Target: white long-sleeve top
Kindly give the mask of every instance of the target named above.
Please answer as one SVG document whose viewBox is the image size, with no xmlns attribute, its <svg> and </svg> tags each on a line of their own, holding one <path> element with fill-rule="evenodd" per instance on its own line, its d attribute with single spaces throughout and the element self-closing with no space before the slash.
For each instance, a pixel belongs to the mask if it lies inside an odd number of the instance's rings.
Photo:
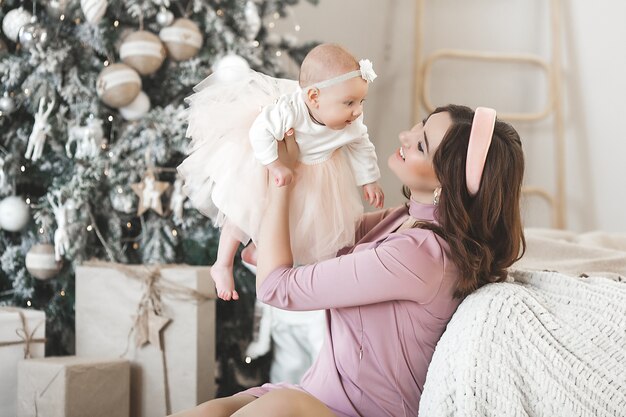
<svg viewBox="0 0 626 417">
<path fill-rule="evenodd" d="M 255 156 L 263 165 L 267 165 L 274 161 L 278 158 L 277 147 L 277 141 L 283 140 L 285 133 L 292 127 L 295 131 L 296 142 L 299 146 L 301 162 L 309 165 L 323 162 L 329 159 L 335 150 L 342 148 L 351 166 L 357 185 L 361 186 L 378 180 L 380 176 L 375 148 L 369 139 L 367 128 L 363 122 L 363 115 L 342 130 L 334 130 L 314 122 L 311 117 L 305 103 L 303 92 L 299 90 L 282 96 L 274 104 L 264 107 L 260 114 L 253 123 L 250 130 L 250 139 Z"/>
</svg>

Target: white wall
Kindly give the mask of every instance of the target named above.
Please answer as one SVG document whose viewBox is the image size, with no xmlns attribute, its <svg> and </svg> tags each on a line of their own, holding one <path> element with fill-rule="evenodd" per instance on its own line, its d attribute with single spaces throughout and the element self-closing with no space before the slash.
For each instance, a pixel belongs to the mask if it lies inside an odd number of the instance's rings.
<svg viewBox="0 0 626 417">
<path fill-rule="evenodd" d="M 563 98 L 566 129 L 566 184 L 567 228 L 578 231 L 599 229 L 626 233 L 626 217 L 622 214 L 626 199 L 626 176 L 623 172 L 626 158 L 626 134 L 619 123 L 625 115 L 624 97 L 626 93 L 626 54 L 624 50 L 626 3 L 619 0 L 602 0 L 595 2 L 580 0 L 563 0 L 561 15 L 563 30 Z M 386 166 L 387 156 L 397 148 L 397 133 L 411 126 L 413 119 L 416 9 L 414 0 L 321 0 L 317 7 L 304 2 L 293 9 L 293 17 L 279 24 L 278 30 L 291 33 L 295 21 L 303 28 L 297 33 L 298 39 L 338 42 L 350 49 L 358 58 L 371 58 L 379 77 L 371 86 L 365 117 L 372 139 L 376 145 L 383 177 L 381 183 L 386 192 L 386 205 L 391 206 L 402 202 L 399 183 Z M 533 54 L 546 58 L 550 57 L 548 0 L 427 0 L 423 17 L 424 55 L 440 48 L 457 48 Z M 541 110 L 545 104 L 545 75 L 532 67 L 447 61 L 441 61 L 432 67 L 431 98 L 436 105 L 452 102 L 471 106 L 484 105 L 493 106 L 501 112 L 519 112 Z M 553 119 L 548 118 L 540 122 L 515 124 L 523 139 L 527 160 L 526 183 L 554 190 L 553 158 Z M 547 226 L 551 223 L 548 206 L 539 199 L 528 199 L 524 205 L 527 226 Z"/>
</svg>

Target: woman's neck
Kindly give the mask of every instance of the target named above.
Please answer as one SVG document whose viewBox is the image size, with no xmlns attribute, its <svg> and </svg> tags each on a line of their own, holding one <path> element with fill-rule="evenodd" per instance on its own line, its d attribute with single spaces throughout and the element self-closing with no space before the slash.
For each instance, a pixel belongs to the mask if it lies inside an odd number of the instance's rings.
<svg viewBox="0 0 626 417">
<path fill-rule="evenodd" d="M 433 204 L 433 202 L 434 196 L 433 191 L 412 191 L 411 194 L 410 198 L 414 201 L 421 204 Z"/>
</svg>

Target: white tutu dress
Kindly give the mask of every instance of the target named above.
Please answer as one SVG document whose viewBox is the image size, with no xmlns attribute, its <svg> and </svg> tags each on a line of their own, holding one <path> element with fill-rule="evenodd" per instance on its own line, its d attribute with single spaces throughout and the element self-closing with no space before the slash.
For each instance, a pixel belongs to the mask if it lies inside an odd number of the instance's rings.
<svg viewBox="0 0 626 417">
<path fill-rule="evenodd" d="M 273 78 L 248 69 L 240 70 L 237 81 L 218 82 L 217 74 L 211 75 L 195 88 L 195 93 L 187 99 L 189 104 L 187 136 L 192 138 L 190 154 L 177 169 L 185 181 L 184 191 L 198 210 L 212 219 L 216 226 L 223 227 L 226 220 L 237 228 L 236 237 L 245 244 L 250 239 L 256 243 L 260 224 L 266 203 L 268 172 L 265 165 L 276 159 L 276 140 L 282 140 L 286 131 L 293 127 L 300 150 L 300 163 L 295 170 L 295 183 L 290 199 L 290 226 L 292 250 L 295 264 L 306 264 L 333 257 L 338 250 L 353 243 L 356 223 L 363 212 L 358 185 L 374 182 L 380 177 L 375 152 L 361 118 L 341 131 L 335 131 L 314 123 L 311 119 L 296 81 Z"/>
</svg>

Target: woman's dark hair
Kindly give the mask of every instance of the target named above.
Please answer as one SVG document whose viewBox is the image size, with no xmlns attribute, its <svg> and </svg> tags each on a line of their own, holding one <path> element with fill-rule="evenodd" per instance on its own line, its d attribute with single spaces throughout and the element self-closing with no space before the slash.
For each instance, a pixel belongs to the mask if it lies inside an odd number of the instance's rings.
<svg viewBox="0 0 626 417">
<path fill-rule="evenodd" d="M 420 223 L 419 227 L 432 230 L 446 240 L 450 248 L 450 257 L 459 270 L 461 277 L 455 289 L 454 297 L 462 298 L 485 284 L 503 281 L 507 275 L 507 268 L 523 256 L 526 248 L 520 209 L 521 190 L 524 171 L 524 158 L 520 137 L 512 126 L 497 119 L 478 192 L 472 197 L 466 188 L 465 171 L 467 150 L 474 112 L 466 106 L 449 105 L 437 108 L 433 113 L 448 112 L 453 122 L 433 157 L 433 166 L 442 188 L 436 212 L 439 225 L 431 223 Z M 408 188 L 404 187 L 404 194 L 408 196 Z"/>
</svg>

